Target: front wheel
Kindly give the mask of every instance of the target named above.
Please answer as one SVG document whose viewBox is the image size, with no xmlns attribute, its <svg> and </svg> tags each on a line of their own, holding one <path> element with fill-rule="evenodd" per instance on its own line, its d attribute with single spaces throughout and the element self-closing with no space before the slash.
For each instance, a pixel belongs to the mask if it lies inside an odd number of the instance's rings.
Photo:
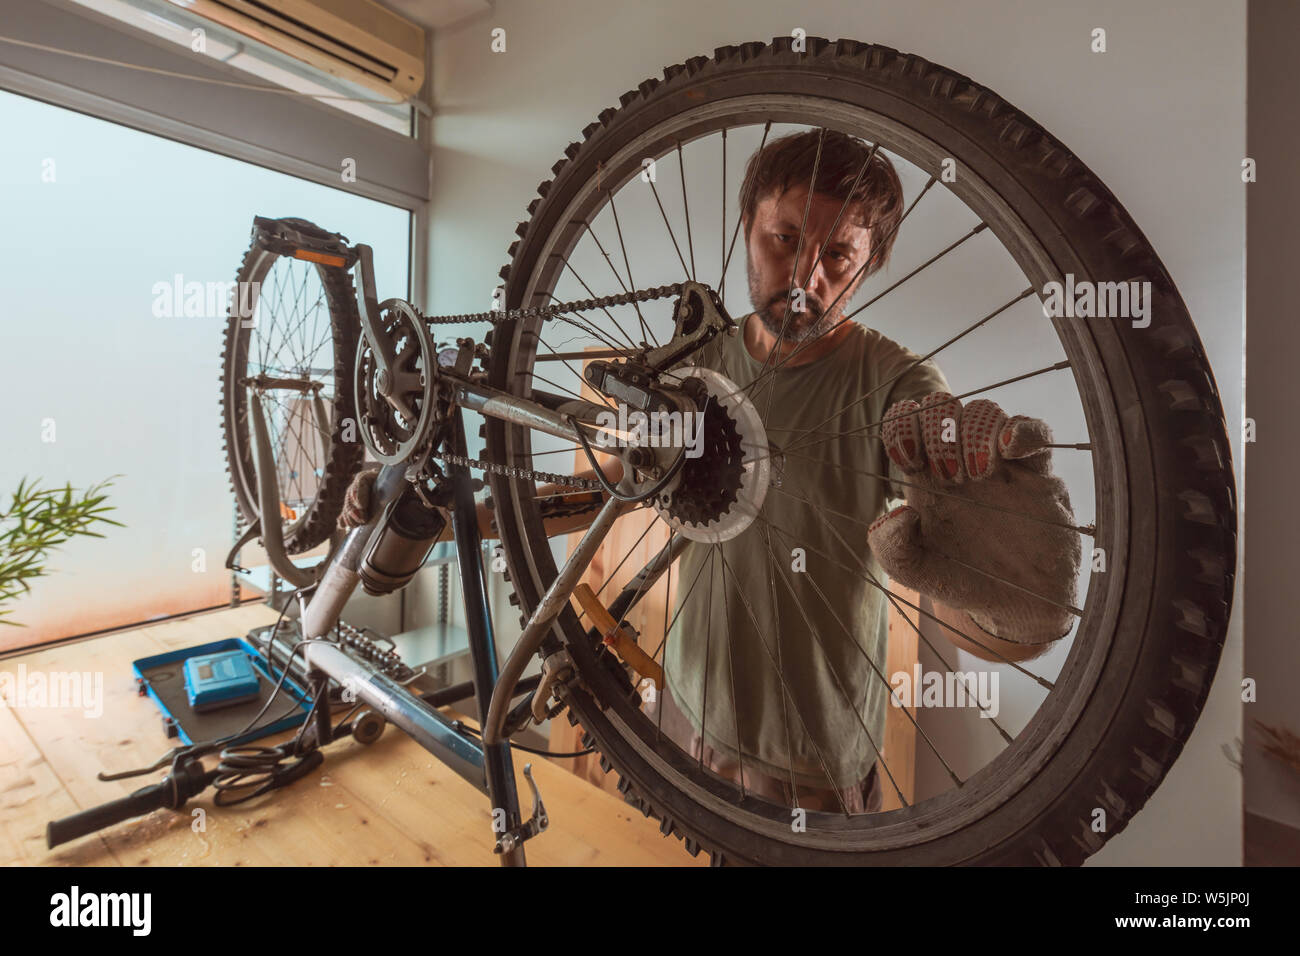
<svg viewBox="0 0 1300 956">
<path fill-rule="evenodd" d="M 250 386 L 259 390 L 272 446 L 285 548 L 288 554 L 304 553 L 327 539 L 334 530 L 349 480 L 360 468 L 364 447 L 358 440 L 344 440 L 343 427 L 356 418 L 352 381 L 359 324 L 346 245 L 343 239 L 300 219 L 268 220 L 258 218 L 251 243 L 238 270 L 224 340 L 221 375 L 221 403 L 225 452 L 231 484 L 242 519 L 250 524 L 261 518 L 248 393 Z M 294 249 L 294 239 L 310 241 L 309 249 Z"/>
</svg>

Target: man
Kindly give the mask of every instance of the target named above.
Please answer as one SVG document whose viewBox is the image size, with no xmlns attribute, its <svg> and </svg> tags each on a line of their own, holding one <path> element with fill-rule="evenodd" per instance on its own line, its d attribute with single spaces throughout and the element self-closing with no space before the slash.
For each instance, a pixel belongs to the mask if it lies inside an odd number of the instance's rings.
<svg viewBox="0 0 1300 956">
<path fill-rule="evenodd" d="M 818 131 L 778 138 L 751 159 L 741 191 L 750 298 L 755 312 L 744 319 L 740 336 L 723 339 L 696 360 L 744 386 L 761 414 L 782 480 L 768 491 L 759 519 L 741 535 L 717 547 L 692 543 L 678 564 L 678 598 L 695 581 L 666 645 L 662 727 L 723 776 L 742 780 L 747 790 L 791 806 L 852 812 L 880 808 L 879 756 L 890 689 L 885 672 L 888 604 L 886 575 L 935 599 L 953 642 L 989 660 L 1024 660 L 1069 631 L 1068 613 L 955 563 L 961 560 L 1070 606 L 1079 552 L 1078 535 L 1057 527 L 1048 534 L 980 504 L 1007 505 L 1072 525 L 1064 489 L 1047 471 L 1047 426 L 1031 419 L 1007 420 L 991 401 L 953 401 L 940 368 L 843 315 L 862 282 L 886 263 L 903 211 L 902 188 L 889 160 L 853 137 L 826 131 L 818 160 Z M 906 497 L 908 504 L 886 514 L 887 498 Z M 1008 550 L 986 548 L 1000 533 Z M 882 481 L 892 461 L 896 483 Z"/>
<path fill-rule="evenodd" d="M 811 130 L 777 139 L 750 158 L 741 194 L 751 312 L 736 336 L 724 336 L 696 354 L 693 363 L 712 368 L 744 387 L 763 418 L 779 482 L 769 488 L 758 519 L 741 534 L 717 546 L 692 541 L 674 569 L 679 608 L 663 654 L 667 688 L 646 710 L 670 737 L 720 775 L 742 782 L 747 791 L 795 807 L 856 812 L 879 809 L 883 792 L 878 762 L 890 689 L 885 671 L 889 578 L 931 597 L 952 643 L 990 661 L 1032 658 L 1069 631 L 1080 547 L 1064 486 L 1050 472 L 1049 430 L 1038 419 L 1008 418 L 990 401 L 957 402 L 938 366 L 844 316 L 862 282 L 886 264 L 903 211 L 902 187 L 889 161 L 853 136 Z M 563 530 L 584 526 L 582 519 L 568 519 Z M 887 512 L 890 498 L 907 503 Z"/>
</svg>

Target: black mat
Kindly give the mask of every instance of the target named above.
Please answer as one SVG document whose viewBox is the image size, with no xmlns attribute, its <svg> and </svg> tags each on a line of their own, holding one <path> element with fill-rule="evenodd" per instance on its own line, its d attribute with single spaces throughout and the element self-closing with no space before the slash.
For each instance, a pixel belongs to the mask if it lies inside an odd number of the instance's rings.
<svg viewBox="0 0 1300 956">
<path fill-rule="evenodd" d="M 257 699 L 217 710 L 198 713 L 190 709 L 184 681 L 184 659 L 142 670 L 142 676 L 187 736 L 196 743 L 229 736 L 239 732 L 252 721 L 274 692 L 274 686 L 259 670 L 259 695 Z M 304 713 L 286 686 L 261 720 L 260 724 L 273 723 L 289 715 Z"/>
</svg>

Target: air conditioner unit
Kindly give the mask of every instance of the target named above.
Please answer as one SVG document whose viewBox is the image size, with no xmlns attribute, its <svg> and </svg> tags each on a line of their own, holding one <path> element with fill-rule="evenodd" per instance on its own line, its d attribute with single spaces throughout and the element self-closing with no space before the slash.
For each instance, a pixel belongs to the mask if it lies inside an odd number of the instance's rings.
<svg viewBox="0 0 1300 956">
<path fill-rule="evenodd" d="M 255 0 L 170 0 L 176 5 L 338 77 L 359 84 L 397 103 L 417 94 L 424 80 L 425 30 L 369 0 L 276 0 L 272 3 Z"/>
</svg>

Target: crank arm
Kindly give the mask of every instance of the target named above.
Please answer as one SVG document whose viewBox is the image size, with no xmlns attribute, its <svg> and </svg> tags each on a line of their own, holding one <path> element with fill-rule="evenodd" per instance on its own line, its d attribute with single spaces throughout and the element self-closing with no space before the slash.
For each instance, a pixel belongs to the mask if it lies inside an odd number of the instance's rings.
<svg viewBox="0 0 1300 956">
<path fill-rule="evenodd" d="M 356 292 L 362 335 L 371 348 L 375 360 L 377 388 L 383 397 L 388 398 L 393 390 L 393 368 L 395 357 L 391 345 L 381 331 L 379 305 L 375 285 L 372 248 L 365 244 L 359 244 L 353 247 L 357 256 L 356 267 Z"/>
</svg>

